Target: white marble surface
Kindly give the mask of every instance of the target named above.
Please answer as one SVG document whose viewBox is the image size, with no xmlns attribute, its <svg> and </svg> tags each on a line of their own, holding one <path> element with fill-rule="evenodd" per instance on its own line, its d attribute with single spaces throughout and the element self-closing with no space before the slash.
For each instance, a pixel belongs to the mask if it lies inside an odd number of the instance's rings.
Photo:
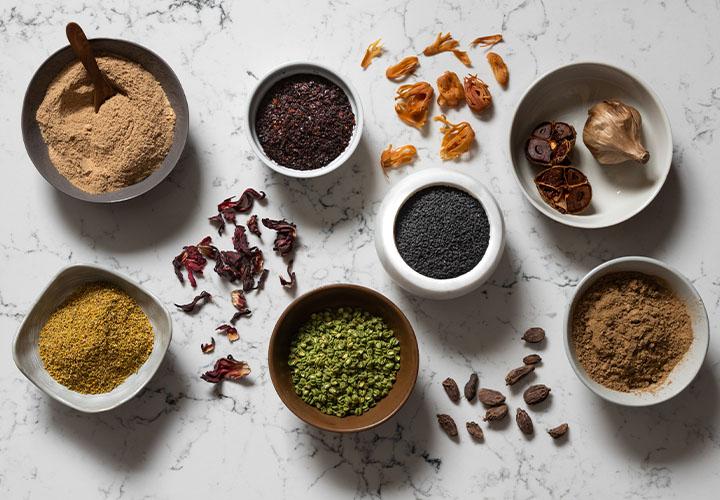
<svg viewBox="0 0 720 500">
<path fill-rule="evenodd" d="M 573 375 L 561 347 L 560 314 L 575 284 L 591 267 L 618 255 L 641 254 L 663 259 L 686 272 L 704 297 L 711 319 L 717 318 L 720 299 L 718 163 L 720 144 L 714 138 L 720 118 L 720 5 L 717 0 L 621 2 L 615 1 L 318 2 L 189 0 L 134 2 L 3 2 L 0 8 L 0 149 L 4 181 L 0 204 L 0 331 L 0 498 L 337 498 L 352 497 L 419 498 L 712 498 L 720 485 L 720 403 L 718 389 L 720 351 L 715 324 L 707 361 L 692 387 L 673 401 L 655 408 L 631 410 L 608 405 L 589 393 Z M 270 203 L 260 212 L 296 220 L 303 240 L 296 261 L 300 292 L 328 282 L 357 282 L 385 292 L 405 310 L 416 329 L 421 349 L 421 369 L 415 393 L 400 414 L 373 432 L 343 437 L 310 429 L 285 409 L 270 384 L 265 354 L 272 323 L 290 299 L 273 276 L 264 294 L 252 299 L 254 317 L 242 323 L 241 340 L 231 347 L 218 338 L 218 352 L 248 359 L 254 371 L 248 383 L 212 387 L 198 377 L 212 362 L 198 347 L 231 309 L 223 300 L 191 319 L 173 311 L 176 333 L 166 362 L 144 393 L 116 411 L 94 416 L 80 414 L 50 401 L 18 373 L 11 359 L 11 339 L 42 285 L 63 265 L 92 261 L 129 274 L 170 303 L 191 296 L 176 280 L 169 262 L 182 246 L 212 232 L 205 219 L 218 201 L 248 186 L 266 189 Z M 466 45 L 473 37 L 502 30 L 508 42 L 497 50 L 506 57 L 512 77 L 508 91 L 496 91 L 493 118 L 480 122 L 463 109 L 451 115 L 471 118 L 481 145 L 472 160 L 446 166 L 470 173 L 485 182 L 499 200 L 508 226 L 508 248 L 493 281 L 475 294 L 446 304 L 412 298 L 393 285 L 380 267 L 372 243 L 373 218 L 384 193 L 406 173 L 438 165 L 439 131 L 434 123 L 424 135 L 399 123 L 391 106 L 395 86 L 384 79 L 384 67 L 401 56 L 419 52 L 441 30 L 449 30 Z M 110 207 L 81 204 L 54 191 L 36 172 L 24 152 L 19 126 L 22 95 L 34 69 L 52 52 L 64 44 L 64 24 L 75 19 L 93 36 L 120 37 L 144 44 L 168 60 L 183 83 L 191 108 L 191 132 L 185 158 L 170 179 L 145 198 Z M 667 107 L 675 138 L 675 160 L 669 180 L 656 201 L 637 217 L 611 230 L 581 231 L 558 225 L 538 214 L 523 198 L 510 174 L 505 145 L 512 109 L 526 86 L 538 75 L 560 64 L 589 59 L 611 62 L 634 71 L 653 86 Z M 366 115 L 365 137 L 351 165 L 326 178 L 301 183 L 274 175 L 251 155 L 242 118 L 248 91 L 269 68 L 293 58 L 321 61 L 349 77 L 362 94 Z M 459 443 L 448 440 L 435 425 L 434 413 L 449 412 L 460 421 L 479 418 L 480 407 L 466 403 L 453 408 L 439 384 L 449 374 L 464 382 L 470 369 L 479 371 L 482 386 L 501 386 L 504 373 L 528 351 L 517 338 L 531 325 L 543 325 L 550 335 L 536 379 L 554 388 L 551 405 L 533 414 L 539 433 L 527 441 L 509 420 L 504 428 L 488 431 L 485 444 L 474 444 L 462 431 Z M 421 155 L 416 165 L 385 180 L 377 166 L 379 151 L 388 143 L 416 143 Z M 444 69 L 465 70 L 451 55 L 422 60 L 418 76 L 433 81 Z M 358 65 L 367 43 L 381 36 L 389 51 L 364 73 Z M 554 444 L 542 429 L 565 420 L 572 426 L 568 442 Z M 480 50 L 470 50 L 477 72 L 489 76 Z M 218 292 L 222 286 L 211 271 L 200 286 Z"/>
</svg>

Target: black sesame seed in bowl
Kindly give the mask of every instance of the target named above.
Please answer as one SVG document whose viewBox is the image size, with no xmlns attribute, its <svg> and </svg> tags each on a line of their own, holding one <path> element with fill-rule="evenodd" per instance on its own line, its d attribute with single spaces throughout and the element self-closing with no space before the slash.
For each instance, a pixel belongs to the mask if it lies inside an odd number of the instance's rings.
<svg viewBox="0 0 720 500">
<path fill-rule="evenodd" d="M 256 154 L 268 167 L 287 176 L 304 178 L 320 176 L 335 170 L 346 162 L 356 149 L 362 133 L 363 121 L 362 109 L 358 95 L 348 82 L 329 69 L 315 63 L 288 63 L 275 69 L 261 80 L 251 95 L 247 112 L 247 125 L 249 132 L 250 145 Z"/>
<path fill-rule="evenodd" d="M 483 284 L 495 270 L 504 249 L 504 225 L 501 213 L 493 196 L 481 183 L 467 175 L 443 169 L 430 169 L 408 176 L 387 194 L 378 214 L 375 238 L 377 252 L 384 269 L 399 285 L 414 294 L 435 299 L 448 299 L 466 294 Z"/>
</svg>

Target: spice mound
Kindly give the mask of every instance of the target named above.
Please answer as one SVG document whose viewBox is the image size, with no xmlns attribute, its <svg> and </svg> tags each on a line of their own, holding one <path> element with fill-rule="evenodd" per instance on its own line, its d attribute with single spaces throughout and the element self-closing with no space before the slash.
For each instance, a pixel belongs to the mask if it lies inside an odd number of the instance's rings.
<svg viewBox="0 0 720 500">
<path fill-rule="evenodd" d="M 308 322 L 301 327 L 291 344 L 288 362 L 294 390 L 302 400 L 327 414 L 342 417 L 350 415 L 361 415 L 389 393 L 395 381 L 400 365 L 400 344 L 394 333 L 382 318 L 359 309 L 341 308 L 313 314 Z"/>
<path fill-rule="evenodd" d="M 671 292 L 664 283 L 656 278 L 637 272 L 612 273 L 600 279 L 586 291 L 574 309 L 572 321 L 572 341 L 577 358 L 592 379 L 609 388 L 624 392 L 654 390 L 666 380 L 669 374 L 688 351 L 693 340 L 692 324 L 685 303 Z"/>
<path fill-rule="evenodd" d="M 150 321 L 136 301 L 120 289 L 107 283 L 98 282 L 81 287 L 53 312 L 39 334 L 39 351 L 44 367 L 54 379 L 71 390 L 86 394 L 97 394 L 110 392 L 127 378 L 138 371 L 148 358 L 153 348 L 154 334 Z"/>
<path fill-rule="evenodd" d="M 151 174 L 161 165 L 172 145 L 176 116 L 164 91 L 156 79 L 138 64 L 111 55 L 96 59 L 100 68 L 108 79 L 122 91 L 107 100 L 95 114 L 92 83 L 81 63 L 75 62 L 67 67 L 51 82 L 36 115 L 42 136 L 48 147 L 49 158 L 60 174 L 80 190 L 95 194 L 115 191 L 139 182 Z"/>
<path fill-rule="evenodd" d="M 315 75 L 301 74 L 282 79 L 271 87 L 262 99 L 257 111 L 255 124 L 257 136 L 265 154 L 281 166 L 299 170 L 312 170 L 326 166 L 343 153 L 350 142 L 356 122 L 352 107 L 346 94 L 338 85 L 323 77 Z"/>
<path fill-rule="evenodd" d="M 488 247 L 490 235 L 490 227 L 487 215 L 481 203 L 475 198 L 463 190 L 447 186 L 432 186 L 419 191 L 409 198 L 401 207 L 396 218 L 394 230 L 396 247 L 404 261 L 414 270 L 423 275 L 437 279 L 447 279 L 457 277 L 470 271 L 480 262 Z"/>
</svg>

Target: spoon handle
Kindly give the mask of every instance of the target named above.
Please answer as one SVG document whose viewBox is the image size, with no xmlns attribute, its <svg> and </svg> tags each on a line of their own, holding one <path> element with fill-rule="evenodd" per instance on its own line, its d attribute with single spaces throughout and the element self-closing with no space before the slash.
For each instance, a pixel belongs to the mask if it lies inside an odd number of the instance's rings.
<svg viewBox="0 0 720 500">
<path fill-rule="evenodd" d="M 96 96 L 95 104 L 96 112 L 102 102 L 115 93 L 114 89 L 106 79 L 98 66 L 91 47 L 81 27 L 73 22 L 69 22 L 66 27 L 66 34 L 70 44 L 76 56 L 82 63 L 89 75 L 94 85 Z"/>
</svg>

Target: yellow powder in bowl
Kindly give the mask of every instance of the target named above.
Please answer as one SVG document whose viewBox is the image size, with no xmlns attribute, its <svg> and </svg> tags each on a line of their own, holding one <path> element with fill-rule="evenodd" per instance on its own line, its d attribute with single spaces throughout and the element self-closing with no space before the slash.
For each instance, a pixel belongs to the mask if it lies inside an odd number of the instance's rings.
<svg viewBox="0 0 720 500">
<path fill-rule="evenodd" d="M 82 191 L 95 194 L 115 191 L 141 181 L 158 168 L 166 156 L 172 144 L 176 116 L 164 91 L 156 79 L 138 64 L 113 56 L 97 58 L 100 69 L 121 92 L 107 100 L 95 114 L 93 103 L 93 86 L 82 64 L 76 62 L 67 67 L 51 82 L 36 115 L 42 135 L 48 147 L 50 160 L 61 174 Z"/>
</svg>

